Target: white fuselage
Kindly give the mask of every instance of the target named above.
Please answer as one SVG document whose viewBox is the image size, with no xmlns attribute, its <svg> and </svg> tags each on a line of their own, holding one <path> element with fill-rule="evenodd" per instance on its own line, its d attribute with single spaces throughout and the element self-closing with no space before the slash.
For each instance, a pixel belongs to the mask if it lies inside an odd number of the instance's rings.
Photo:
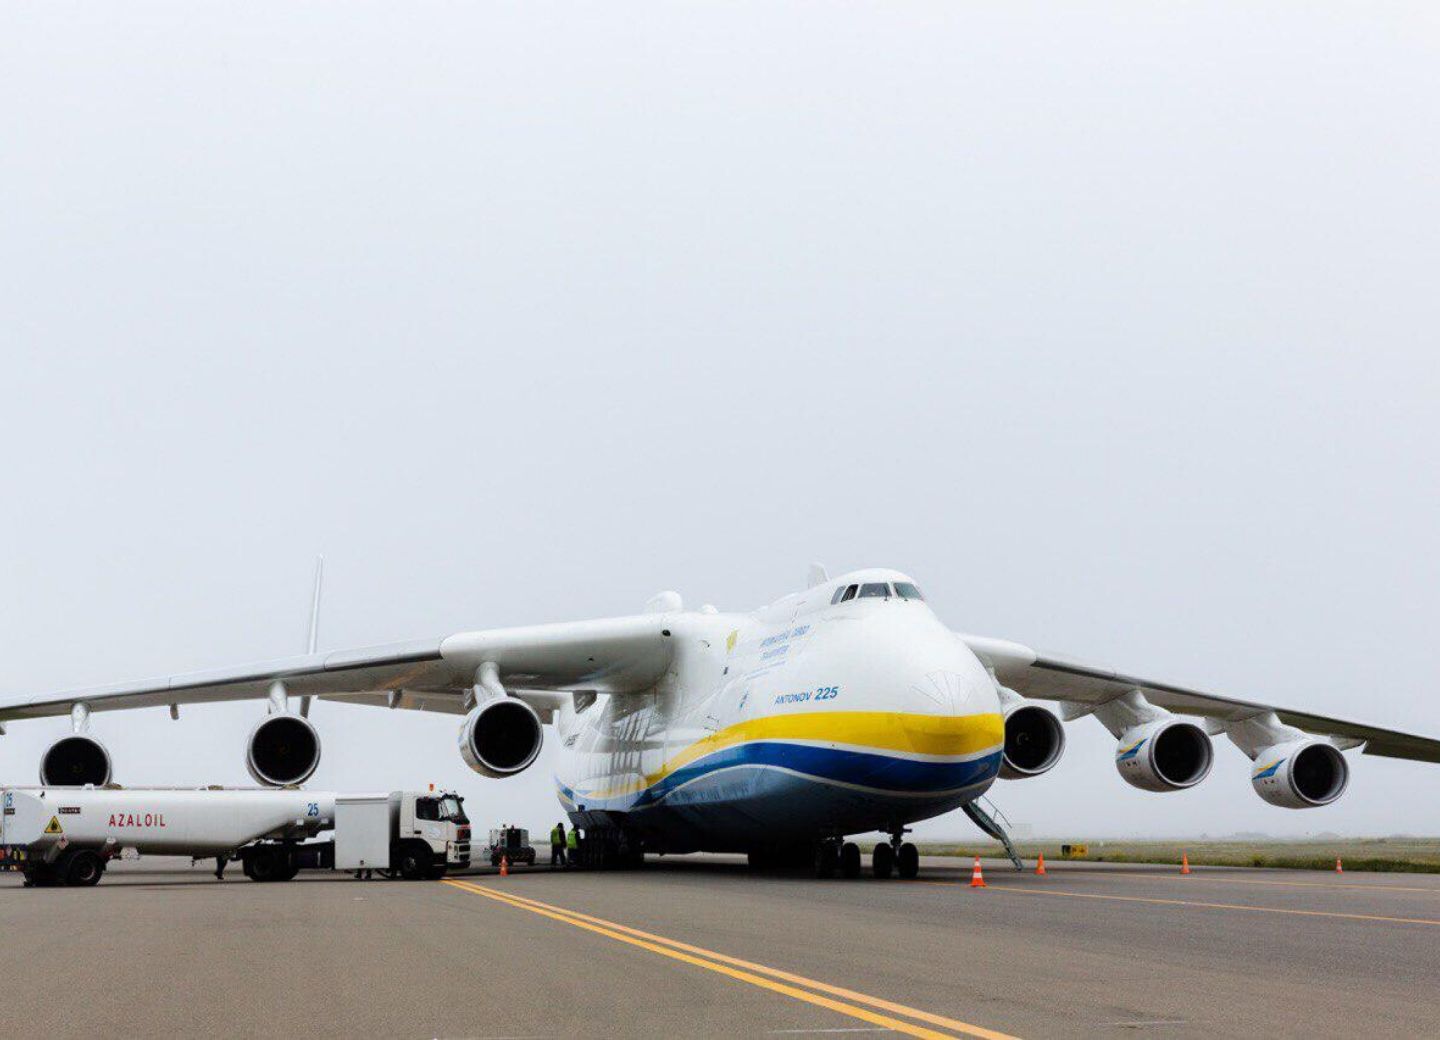
<svg viewBox="0 0 1440 1040">
<path fill-rule="evenodd" d="M 763 843 L 808 841 L 876 830 L 895 832 L 905 824 L 949 811 L 983 794 L 999 772 L 1004 725 L 995 684 L 973 653 L 918 599 L 872 597 L 831 604 L 839 584 L 909 581 L 894 571 L 866 571 L 836 579 L 747 615 L 680 611 L 664 619 L 675 645 L 672 668 L 653 689 L 640 694 L 602 696 L 578 712 L 567 706 L 557 720 L 563 751 L 556 778 L 561 803 L 580 826 L 608 823 L 643 832 L 648 846 L 671 850 L 743 850 Z"/>
</svg>

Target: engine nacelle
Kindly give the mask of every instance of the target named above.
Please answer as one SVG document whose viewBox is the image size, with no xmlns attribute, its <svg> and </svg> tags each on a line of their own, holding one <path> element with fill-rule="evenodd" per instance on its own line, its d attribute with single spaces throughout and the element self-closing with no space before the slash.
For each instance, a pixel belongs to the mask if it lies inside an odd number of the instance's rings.
<svg viewBox="0 0 1440 1040">
<path fill-rule="evenodd" d="M 515 698 L 502 697 L 480 704 L 467 715 L 459 731 L 458 742 L 462 758 L 473 771 L 494 778 L 501 778 L 519 773 L 531 765 L 539 754 L 543 740 L 543 728 L 538 715 L 530 706 Z"/>
<path fill-rule="evenodd" d="M 1342 753 L 1331 744 L 1320 740 L 1300 740 L 1260 750 L 1255 759 L 1251 779 L 1255 790 L 1265 801 L 1278 806 L 1293 809 L 1313 808 L 1331 804 L 1341 796 L 1348 786 L 1349 766 Z"/>
<path fill-rule="evenodd" d="M 58 739 L 46 750 L 41 760 L 39 775 L 41 785 L 80 786 L 87 784 L 99 786 L 109 783 L 112 773 L 112 762 L 109 752 L 99 740 L 87 734 L 73 734 Z"/>
<path fill-rule="evenodd" d="M 1029 704 L 1017 704 L 1005 713 L 1004 728 L 1004 746 L 999 776 L 1004 779 L 1020 779 L 1041 775 L 1055 766 L 1063 754 L 1066 739 L 1063 725 L 1053 713 L 1045 708 Z"/>
<path fill-rule="evenodd" d="M 274 787 L 297 785 L 309 779 L 319 766 L 321 754 L 321 742 L 315 727 L 304 717 L 287 713 L 276 713 L 261 719 L 252 730 L 247 740 L 246 766 L 251 776 L 259 783 Z"/>
<path fill-rule="evenodd" d="M 1122 777 L 1134 787 L 1153 792 L 1164 792 L 1187 789 L 1196 785 L 1207 777 L 1213 764 L 1213 747 L 1209 736 L 1197 724 L 1173 718 L 1164 718 L 1130 728 L 1120 738 L 1116 753 L 1116 766 Z"/>
</svg>

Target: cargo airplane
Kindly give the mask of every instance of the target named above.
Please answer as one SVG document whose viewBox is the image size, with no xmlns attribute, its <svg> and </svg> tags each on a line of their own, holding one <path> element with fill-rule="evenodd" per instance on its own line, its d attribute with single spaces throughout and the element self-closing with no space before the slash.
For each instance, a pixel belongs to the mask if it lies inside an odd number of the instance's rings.
<svg viewBox="0 0 1440 1040">
<path fill-rule="evenodd" d="M 822 875 L 862 873 L 862 850 L 849 837 L 875 832 L 891 836 L 870 852 L 874 875 L 914 877 L 920 864 L 906 826 L 962 807 L 985 830 L 1004 841 L 1004 831 L 976 802 L 998 779 L 1033 779 L 1052 769 L 1064 753 L 1066 722 L 1093 715 L 1116 740 L 1115 765 L 1126 782 L 1152 793 L 1183 790 L 1201 783 L 1213 768 L 1213 737 L 1225 736 L 1249 756 L 1253 788 L 1266 802 L 1294 810 L 1330 805 L 1345 793 L 1350 775 L 1346 752 L 1440 762 L 1440 740 L 1194 690 L 1040 653 L 1016 642 L 953 632 L 933 613 L 914 581 L 894 570 L 862 570 L 831 579 L 816 565 L 807 589 L 748 614 L 685 609 L 677 593 L 660 593 L 641 615 L 460 633 L 439 639 L 319 653 L 306 655 L 242 667 L 28 697 L 0 707 L 0 722 L 69 715 L 73 730 L 46 749 L 40 769 L 43 784 L 103 784 L 111 780 L 111 757 L 92 729 L 92 715 L 119 709 L 184 705 L 253 698 L 267 705 L 245 741 L 246 764 L 257 781 L 278 787 L 306 782 L 319 764 L 322 740 L 308 714 L 312 699 L 459 715 L 458 753 L 470 768 L 487 777 L 512 777 L 535 763 L 548 724 L 561 745 L 555 790 L 572 823 L 585 828 L 592 854 L 609 865 L 635 865 L 649 852 L 726 851 L 747 853 L 756 864 L 802 861 Z"/>
</svg>

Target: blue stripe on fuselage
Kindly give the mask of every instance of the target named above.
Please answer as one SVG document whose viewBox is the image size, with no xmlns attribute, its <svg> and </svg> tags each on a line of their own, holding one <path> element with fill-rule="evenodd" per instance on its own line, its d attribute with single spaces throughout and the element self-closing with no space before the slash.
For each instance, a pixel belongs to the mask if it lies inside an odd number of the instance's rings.
<svg viewBox="0 0 1440 1040">
<path fill-rule="evenodd" d="M 726 748 L 673 772 L 645 790 L 632 795 L 597 800 L 560 785 L 565 798 L 598 809 L 639 809 L 664 801 L 669 805 L 684 801 L 684 786 L 715 771 L 747 767 L 779 768 L 826 781 L 905 796 L 941 794 L 982 784 L 994 778 L 1000 766 L 1000 751 L 965 762 L 918 761 L 888 755 L 774 741 L 757 741 Z"/>
</svg>

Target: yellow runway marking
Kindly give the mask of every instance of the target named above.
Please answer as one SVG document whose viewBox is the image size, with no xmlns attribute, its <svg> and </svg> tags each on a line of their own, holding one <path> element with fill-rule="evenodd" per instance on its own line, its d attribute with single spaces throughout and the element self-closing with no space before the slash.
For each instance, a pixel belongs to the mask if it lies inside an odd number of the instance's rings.
<svg viewBox="0 0 1440 1040">
<path fill-rule="evenodd" d="M 952 1035 L 883 1015 L 859 1005 L 882 1009 L 983 1040 L 1017 1040 L 1006 1034 L 930 1013 L 670 939 L 576 911 L 511 894 L 498 892 L 490 887 L 452 879 L 446 884 L 644 949 L 867 1022 L 912 1036 L 936 1040 Z"/>
<path fill-rule="evenodd" d="M 1129 902 L 1251 912 L 1431 926 L 1440 926 L 1440 920 L 1396 917 L 1332 911 L 1309 910 L 1185 900 L 1075 892 L 1050 888 L 1026 888 L 1005 884 L 993 884 L 986 887 L 991 890 L 1020 894 Z M 925 882 L 929 884 L 959 886 L 959 882 Z"/>
<path fill-rule="evenodd" d="M 1270 880 L 1211 876 L 1203 871 L 1187 875 L 1129 871 L 1108 871 L 1075 872 L 1087 879 L 1096 878 L 1123 877 L 1189 883 L 1213 883 L 1350 890 L 1375 892 L 1423 893 L 1440 896 L 1440 887 L 1428 887 L 1348 883 L 1332 883 Z M 1062 877 L 1064 872 L 1056 871 Z"/>
</svg>

